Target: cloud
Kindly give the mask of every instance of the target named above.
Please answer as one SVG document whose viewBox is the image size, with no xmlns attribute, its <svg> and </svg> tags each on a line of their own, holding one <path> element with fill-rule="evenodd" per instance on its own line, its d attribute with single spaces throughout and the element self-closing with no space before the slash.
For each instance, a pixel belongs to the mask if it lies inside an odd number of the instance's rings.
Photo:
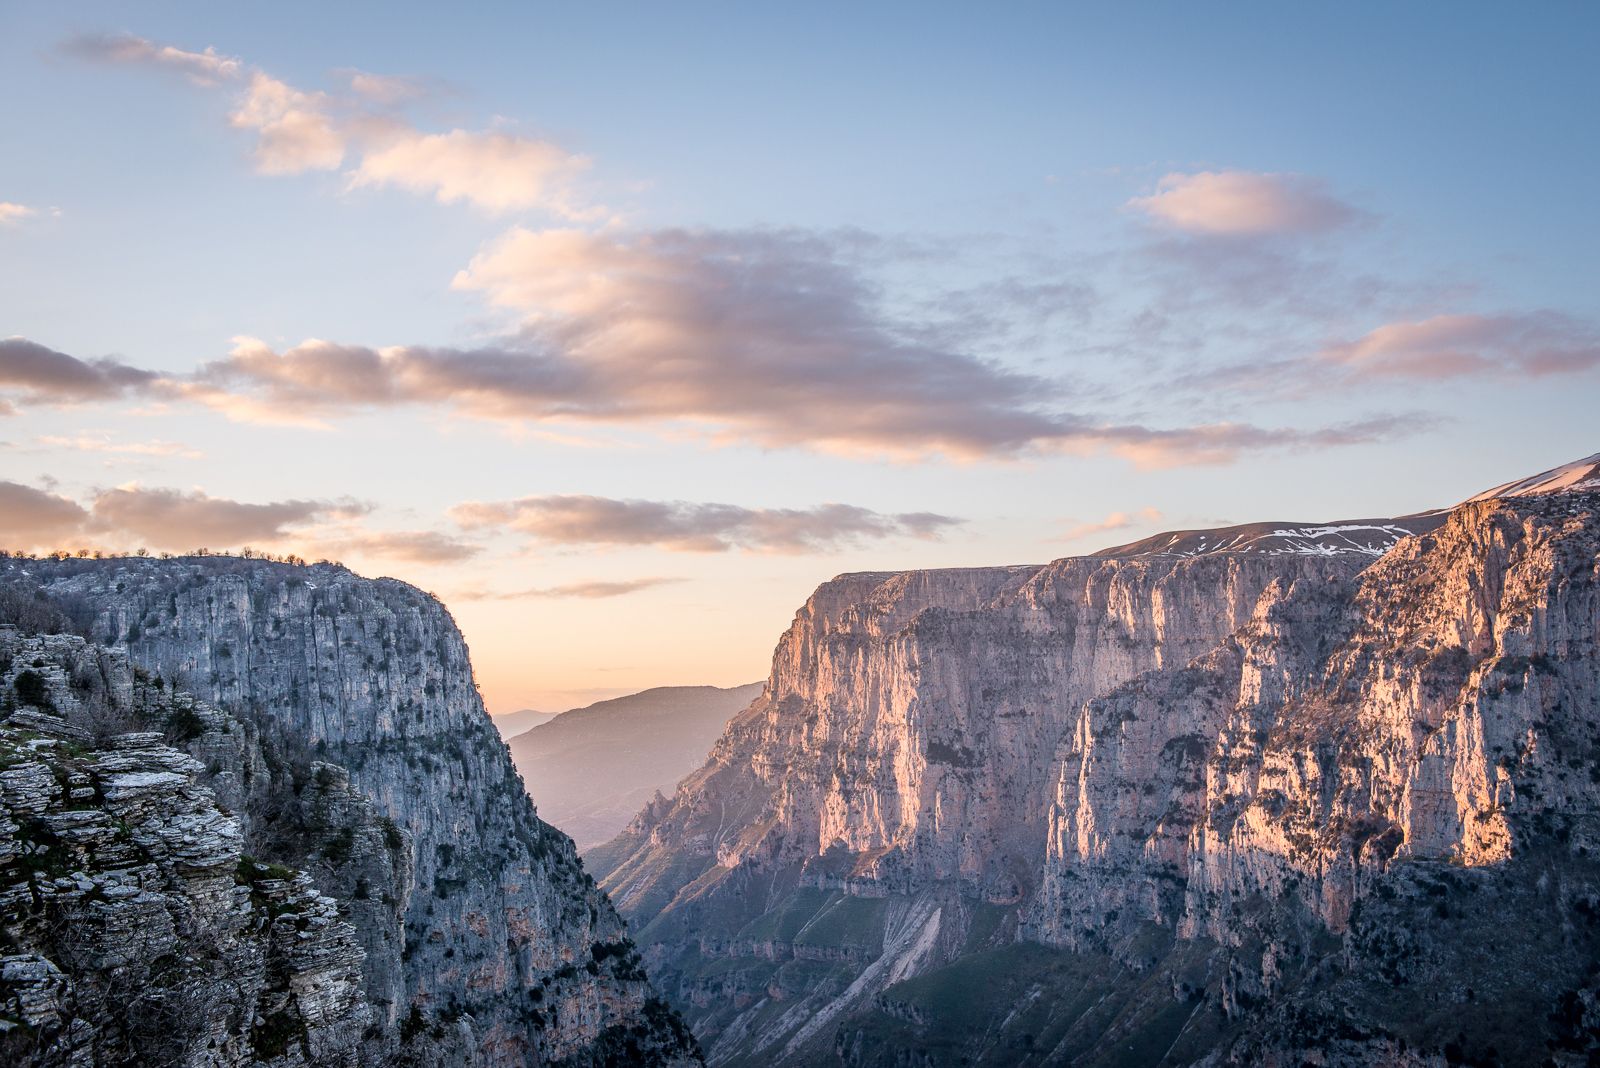
<svg viewBox="0 0 1600 1068">
<path fill-rule="evenodd" d="M 1086 537 L 1129 528 L 1137 522 L 1159 522 L 1163 517 L 1160 511 L 1152 507 L 1146 507 L 1133 514 L 1121 511 L 1116 511 L 1109 514 L 1102 521 L 1081 523 L 1072 526 L 1064 535 L 1064 539 L 1070 541 Z"/>
<path fill-rule="evenodd" d="M 14 225 L 37 214 L 36 209 L 19 203 L 0 201 L 0 226 L 7 226 Z"/>
<path fill-rule="evenodd" d="M 41 545 L 52 545 L 79 533 L 89 518 L 88 512 L 80 505 L 70 499 L 14 482 L 0 480 L 0 543 L 11 549 L 24 550 Z"/>
<path fill-rule="evenodd" d="M 384 75 L 352 69 L 339 72 L 346 78 L 352 93 L 375 104 L 392 107 L 426 97 L 435 90 L 433 84 L 426 79 L 408 76 Z"/>
<path fill-rule="evenodd" d="M 283 500 L 255 504 L 211 495 L 203 491 L 147 487 L 131 484 L 95 492 L 85 505 L 63 496 L 12 482 L 0 481 L 0 547 L 22 550 L 101 545 L 112 549 L 144 546 L 152 549 L 185 552 L 202 547 L 218 550 L 275 544 L 280 549 L 294 548 L 303 555 L 334 557 L 349 554 L 422 564 L 449 564 L 468 559 L 480 553 L 482 547 L 458 536 L 435 531 L 376 531 L 364 529 L 357 520 L 371 511 L 369 506 L 352 500 Z"/>
<path fill-rule="evenodd" d="M 453 600 L 509 600 L 543 598 L 602 599 L 622 596 L 665 585 L 683 582 L 682 578 L 664 577 L 648 577 L 633 580 L 615 581 L 592 581 L 549 587 L 532 588 L 510 591 L 492 591 L 476 588 L 455 594 Z"/>
<path fill-rule="evenodd" d="M 189 459 L 203 458 L 204 453 L 182 443 L 157 439 L 143 442 L 113 442 L 109 438 L 80 435 L 76 437 L 54 436 L 42 436 L 36 439 L 39 445 L 52 448 L 101 453 L 159 457 L 173 457 Z"/>
<path fill-rule="evenodd" d="M 1380 326 L 1354 341 L 1329 346 L 1320 352 L 1321 359 L 1360 376 L 1436 380 L 1486 374 L 1545 375 L 1581 372 L 1600 366 L 1600 329 L 1558 313 L 1546 311 L 1519 315 L 1448 314 L 1415 321 L 1399 321 Z"/>
<path fill-rule="evenodd" d="M 193 398 L 238 414 L 241 401 L 301 417 L 400 404 L 438 404 L 494 418 L 696 425 L 720 439 L 914 456 L 941 451 L 968 458 L 1015 453 L 1055 439 L 1092 440 L 1096 426 L 1038 408 L 1056 390 L 1047 381 L 972 357 L 904 339 L 869 306 L 870 286 L 838 260 L 828 240 L 798 233 L 665 231 L 628 237 L 567 230 L 535 232 L 518 228 L 473 261 L 456 279 L 457 288 L 483 291 L 493 302 L 517 309 L 524 319 L 523 332 L 508 345 L 470 350 L 415 347 L 370 348 L 314 339 L 280 352 L 257 340 L 240 338 L 229 358 L 205 365 L 186 389 Z"/>
<path fill-rule="evenodd" d="M 548 401 L 541 414 L 596 419 L 688 422 L 708 428 L 716 438 L 773 446 L 805 445 L 835 452 L 920 457 L 938 453 L 965 460 L 1064 449 L 1155 447 L 1190 432 L 1154 431 L 1059 410 L 1061 384 L 938 344 L 938 337 L 894 322 L 878 309 L 876 288 L 849 263 L 849 249 L 860 240 L 793 231 L 657 231 L 629 234 L 515 228 L 476 257 L 453 283 L 525 316 L 521 341 L 544 360 L 543 375 L 563 357 L 573 369 L 578 393 Z M 1216 438 L 1213 428 L 1193 428 L 1197 445 Z"/>
<path fill-rule="evenodd" d="M 238 77 L 244 71 L 240 59 L 222 55 L 209 47 L 202 52 L 187 51 L 168 45 L 163 45 L 129 34 L 88 33 L 74 36 L 62 44 L 63 51 L 81 58 L 102 62 L 143 65 L 167 69 L 182 74 L 195 84 L 210 87 Z"/>
<path fill-rule="evenodd" d="M 413 404 L 452 404 L 477 414 L 505 417 L 540 418 L 576 411 L 588 389 L 581 369 L 567 361 L 506 349 L 461 350 L 419 347 L 374 348 L 310 339 L 280 353 L 258 339 L 238 338 L 228 358 L 202 366 L 193 380 L 180 387 L 187 396 L 249 420 L 286 412 L 299 419 L 351 409 Z"/>
<path fill-rule="evenodd" d="M 1423 413 L 1414 412 L 1373 417 L 1310 430 L 1264 428 L 1228 422 L 1164 431 L 1139 428 L 1111 440 L 1112 449 L 1142 469 L 1161 469 L 1184 466 L 1229 464 L 1237 460 L 1242 453 L 1267 450 L 1301 450 L 1362 445 L 1392 440 L 1414 434 L 1438 423 L 1436 419 Z"/>
<path fill-rule="evenodd" d="M 729 504 L 614 499 L 590 496 L 540 496 L 500 502 L 466 502 L 451 509 L 450 516 L 465 529 L 503 528 L 526 534 L 540 541 L 568 545 L 590 544 L 656 546 L 675 551 L 718 552 L 736 548 L 781 553 L 821 552 L 891 537 L 937 538 L 943 530 L 963 521 L 931 513 L 885 514 L 850 505 L 826 504 L 807 509 L 753 509 Z"/>
<path fill-rule="evenodd" d="M 19 337 L 0 339 L 0 392 L 17 392 L 26 403 L 69 404 L 108 400 L 149 390 L 162 378 L 154 372 L 137 369 L 110 358 L 82 360 Z"/>
<path fill-rule="evenodd" d="M 441 134 L 425 134 L 411 129 L 367 151 L 350 175 L 350 187 L 390 185 L 421 194 L 432 194 L 441 203 L 469 202 L 490 212 L 545 206 L 572 218 L 591 213 L 575 206 L 570 179 L 589 165 L 588 159 L 570 154 L 552 143 L 494 132 L 474 132 L 457 129 Z"/>
<path fill-rule="evenodd" d="M 474 557 L 482 551 L 482 547 L 457 537 L 434 531 L 356 531 L 333 536 L 327 540 L 318 540 L 319 551 L 323 556 L 362 555 L 425 564 L 439 564 L 459 562 Z"/>
<path fill-rule="evenodd" d="M 185 491 L 130 485 L 100 492 L 91 504 L 93 530 L 139 540 L 154 548 L 185 550 L 199 547 L 222 548 L 287 538 L 288 529 L 324 519 L 350 517 L 364 509 L 350 501 L 290 500 L 256 504 L 211 496 L 200 490 Z"/>
<path fill-rule="evenodd" d="M 198 54 L 131 35 L 99 35 L 73 37 L 62 46 L 67 53 L 93 61 L 133 64 L 181 71 L 198 85 L 236 94 L 229 125 L 256 135 L 255 160 L 257 171 L 274 176 L 339 169 L 351 157 L 355 164 L 346 174 L 348 188 L 390 186 L 434 197 L 442 203 L 466 202 L 491 212 L 541 207 L 565 218 L 591 218 L 606 214 L 603 208 L 582 204 L 571 180 L 590 163 L 548 141 L 497 131 L 452 130 L 436 134 L 421 130 L 399 116 L 394 109 L 428 94 L 428 83 L 420 79 L 348 70 L 337 72 L 349 91 L 330 92 L 300 88 L 210 48 Z"/>
<path fill-rule="evenodd" d="M 1186 173 L 1170 173 L 1159 180 L 1155 194 L 1131 199 L 1127 204 L 1161 225 L 1191 234 L 1247 236 L 1328 231 L 1344 226 L 1362 217 L 1355 209 L 1329 194 L 1320 180 L 1299 174 L 1234 171 Z"/>
<path fill-rule="evenodd" d="M 963 324 L 944 345 L 938 330 L 902 324 L 881 310 L 877 288 L 852 261 L 869 238 L 798 231 L 535 231 L 518 227 L 487 247 L 453 282 L 516 314 L 521 328 L 501 344 L 472 349 L 401 346 L 378 348 L 312 339 L 283 350 L 243 337 L 226 358 L 204 364 L 193 375 L 150 383 L 151 392 L 206 404 L 236 419 L 308 425 L 346 413 L 408 405 L 434 406 L 473 416 L 520 421 L 630 424 L 670 435 L 688 428 L 717 443 L 810 448 L 839 454 L 969 460 L 1105 450 L 1149 464 L 1228 462 L 1244 451 L 1321 445 L 1351 438 L 1352 428 L 1273 429 L 1229 422 L 1159 428 L 1064 410 L 1065 384 L 962 352 Z M 1040 291 L 1038 300 L 1065 300 L 1064 293 Z"/>
<path fill-rule="evenodd" d="M 261 72 L 253 72 L 247 89 L 228 119 L 235 128 L 251 130 L 258 134 L 255 155 L 258 170 L 267 174 L 296 174 L 311 170 L 332 170 L 341 166 L 346 150 L 346 136 L 338 127 L 329 111 L 330 103 L 326 94 L 303 92 Z"/>
</svg>

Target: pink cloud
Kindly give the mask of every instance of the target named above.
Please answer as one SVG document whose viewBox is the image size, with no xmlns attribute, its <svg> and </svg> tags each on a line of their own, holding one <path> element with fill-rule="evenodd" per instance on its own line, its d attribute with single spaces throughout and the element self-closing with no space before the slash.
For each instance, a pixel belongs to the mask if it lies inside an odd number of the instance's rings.
<svg viewBox="0 0 1600 1068">
<path fill-rule="evenodd" d="M 504 528 L 553 544 L 577 545 L 654 546 L 681 552 L 721 552 L 736 548 L 781 553 L 823 552 L 880 539 L 904 537 L 936 540 L 945 529 L 961 524 L 962 520 L 931 513 L 887 514 L 845 504 L 826 504 L 804 509 L 754 509 L 732 504 L 615 499 L 580 495 L 557 495 L 493 502 L 466 502 L 451 509 L 451 518 L 468 530 Z"/>
<path fill-rule="evenodd" d="M 1086 537 L 1129 528 L 1140 522 L 1158 522 L 1164 517 L 1160 511 L 1152 507 L 1145 507 L 1132 514 L 1122 511 L 1115 511 L 1107 515 L 1103 520 L 1076 524 L 1067 530 L 1063 539 L 1070 541 Z"/>
<path fill-rule="evenodd" d="M 1247 236 L 1324 231 L 1346 225 L 1360 216 L 1355 209 L 1327 193 L 1321 180 L 1297 174 L 1233 171 L 1186 173 L 1170 173 L 1159 180 L 1155 194 L 1131 199 L 1127 204 L 1164 226 L 1193 234 Z"/>
<path fill-rule="evenodd" d="M 1580 372 L 1600 366 L 1600 333 L 1589 325 L 1552 311 L 1502 315 L 1462 314 L 1437 315 L 1428 319 L 1387 323 L 1352 341 L 1327 346 L 1320 354 L 1321 359 L 1364 376 L 1437 380 L 1484 374 L 1544 375 Z"/>
</svg>

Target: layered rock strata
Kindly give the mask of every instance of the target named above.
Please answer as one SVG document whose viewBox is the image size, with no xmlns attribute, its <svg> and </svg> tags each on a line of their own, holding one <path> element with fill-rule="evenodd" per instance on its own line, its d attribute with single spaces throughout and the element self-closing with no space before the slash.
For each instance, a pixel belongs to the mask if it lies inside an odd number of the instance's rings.
<svg viewBox="0 0 1600 1068">
<path fill-rule="evenodd" d="M 651 967 L 695 1025 L 713 1063 L 1098 1063 L 1138 1051 L 1137 1063 L 1349 1063 L 1580 1059 L 1600 1041 L 1593 1019 L 1597 954 L 1591 910 L 1600 904 L 1593 809 L 1600 790 L 1600 498 L 1577 481 L 1558 494 L 1475 501 L 1438 517 L 1382 554 L 1219 552 L 1062 560 L 1043 567 L 843 576 L 818 590 L 779 645 L 763 696 L 732 722 L 704 767 L 589 859 L 623 912 L 638 925 Z"/>
</svg>

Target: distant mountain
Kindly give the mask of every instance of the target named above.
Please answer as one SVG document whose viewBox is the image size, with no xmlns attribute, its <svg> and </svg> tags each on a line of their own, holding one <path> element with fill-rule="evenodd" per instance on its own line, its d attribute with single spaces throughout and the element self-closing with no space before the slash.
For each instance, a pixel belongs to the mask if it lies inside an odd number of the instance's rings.
<svg viewBox="0 0 1600 1068">
<path fill-rule="evenodd" d="M 523 709 L 518 711 L 492 716 L 492 722 L 503 739 L 507 741 L 533 727 L 553 720 L 559 713 L 548 713 L 531 709 Z"/>
<path fill-rule="evenodd" d="M 661 687 L 567 711 L 508 740 L 513 758 L 543 819 L 571 835 L 580 850 L 609 841 L 659 792 L 671 794 L 679 780 L 699 766 L 731 718 L 761 695 L 761 682 L 733 688 L 705 686 Z"/>
</svg>

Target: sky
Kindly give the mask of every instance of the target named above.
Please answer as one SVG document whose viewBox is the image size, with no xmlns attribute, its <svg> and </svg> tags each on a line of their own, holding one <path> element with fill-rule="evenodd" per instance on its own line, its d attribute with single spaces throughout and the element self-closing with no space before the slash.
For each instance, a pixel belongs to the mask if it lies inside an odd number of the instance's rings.
<svg viewBox="0 0 1600 1068">
<path fill-rule="evenodd" d="M 765 676 L 774 643 L 815 586 L 840 572 L 1043 562 L 1169 530 L 1269 519 L 1316 521 L 1413 513 L 1600 450 L 1600 292 L 1596 286 L 1600 7 L 1590 4 L 734 5 L 40 4 L 0 3 L 0 547 L 18 550 L 256 550 L 332 559 L 434 591 L 463 627 L 490 710 L 561 709 L 656 685 L 745 683 Z"/>
</svg>

